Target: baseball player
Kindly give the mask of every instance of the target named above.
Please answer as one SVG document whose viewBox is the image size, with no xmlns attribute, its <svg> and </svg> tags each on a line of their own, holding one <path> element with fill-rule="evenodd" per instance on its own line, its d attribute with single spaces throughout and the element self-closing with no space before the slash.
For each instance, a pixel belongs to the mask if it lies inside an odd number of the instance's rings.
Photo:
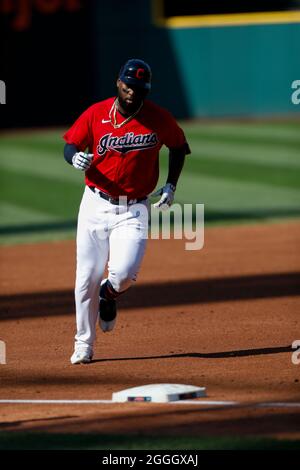
<svg viewBox="0 0 300 470">
<path fill-rule="evenodd" d="M 173 203 L 177 182 L 184 164 L 185 157 L 190 151 L 183 132 L 169 112 L 145 98 L 151 87 L 151 70 L 148 64 L 138 59 L 130 59 L 122 66 L 117 81 L 117 96 L 106 99 L 89 107 L 63 136 L 66 142 L 64 150 L 65 160 L 75 168 L 85 172 L 85 188 L 79 211 L 77 233 L 77 260 L 75 294 L 77 331 L 75 337 L 75 348 L 70 360 L 72 364 L 87 363 L 92 361 L 97 319 L 103 332 L 111 332 L 115 325 L 117 312 L 116 299 L 128 289 L 135 281 L 144 255 L 147 237 L 148 223 L 149 196 L 157 184 L 159 173 L 159 151 L 163 144 L 169 148 L 169 169 L 166 185 L 151 195 L 162 196 L 154 206 L 159 209 L 168 208 Z M 108 277 L 103 280 L 105 269 L 108 263 Z"/>
</svg>

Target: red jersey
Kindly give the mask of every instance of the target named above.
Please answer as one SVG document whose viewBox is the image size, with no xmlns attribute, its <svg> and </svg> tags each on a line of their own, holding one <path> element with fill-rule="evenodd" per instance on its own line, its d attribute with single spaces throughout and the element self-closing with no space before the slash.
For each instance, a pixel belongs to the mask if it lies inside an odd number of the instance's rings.
<svg viewBox="0 0 300 470">
<path fill-rule="evenodd" d="M 87 185 L 94 186 L 106 192 L 115 198 L 125 194 L 129 199 L 144 197 L 153 191 L 157 183 L 159 175 L 159 151 L 163 144 L 172 149 L 186 146 L 185 135 L 173 117 L 169 112 L 150 101 L 146 100 L 137 115 L 117 129 L 112 124 L 112 109 L 115 98 L 110 98 L 93 105 L 86 110 L 63 136 L 66 142 L 70 144 L 75 144 L 80 151 L 87 150 L 94 155 L 92 164 L 85 174 L 85 181 Z M 120 124 L 126 119 L 116 110 L 116 122 Z"/>
</svg>

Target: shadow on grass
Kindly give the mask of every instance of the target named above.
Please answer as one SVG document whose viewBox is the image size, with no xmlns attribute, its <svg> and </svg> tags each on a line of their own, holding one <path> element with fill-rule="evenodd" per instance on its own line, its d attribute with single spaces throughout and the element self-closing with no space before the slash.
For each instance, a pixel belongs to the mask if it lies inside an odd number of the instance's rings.
<svg viewBox="0 0 300 470">
<path fill-rule="evenodd" d="M 272 218 L 287 218 L 300 217 L 300 209 L 295 208 L 277 209 L 262 209 L 227 211 L 216 211 L 205 208 L 205 223 L 212 223 L 221 222 L 226 223 L 252 221 L 261 221 Z M 33 223 L 27 224 L 0 226 L 0 236 L 30 234 L 59 232 L 69 230 L 75 230 L 77 225 L 77 219 L 72 220 L 68 220 L 53 222 Z M 195 203 L 193 203 L 192 222 L 196 223 Z M 173 216 L 171 216 L 171 228 L 175 222 Z M 186 201 L 185 204 L 191 204 L 190 202 Z"/>
</svg>

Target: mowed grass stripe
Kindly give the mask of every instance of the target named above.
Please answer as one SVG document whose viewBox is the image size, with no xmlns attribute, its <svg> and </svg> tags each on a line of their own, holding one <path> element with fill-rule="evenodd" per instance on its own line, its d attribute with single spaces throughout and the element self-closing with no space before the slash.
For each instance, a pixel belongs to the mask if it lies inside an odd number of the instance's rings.
<svg viewBox="0 0 300 470">
<path fill-rule="evenodd" d="M 222 143 L 239 144 L 245 146 L 249 145 L 250 147 L 259 145 L 261 146 L 272 148 L 279 152 L 282 152 L 287 150 L 296 152 L 300 147 L 300 140 L 290 140 L 269 138 L 264 136 L 257 138 L 237 133 L 236 135 L 233 133 L 226 134 L 218 133 L 210 133 L 200 132 L 194 133 L 187 130 L 185 132 L 188 141 L 192 140 L 201 141 L 199 142 L 205 141 L 217 143 Z"/>
<path fill-rule="evenodd" d="M 32 141 L 42 143 L 45 147 L 47 144 L 54 145 L 64 145 L 63 135 L 69 127 L 67 126 L 66 128 L 60 129 L 59 128 L 55 129 L 44 130 L 37 129 L 35 130 L 27 129 L 12 131 L 13 132 L 0 133 L 0 141 L 3 142 L 7 141 L 11 141 L 22 144 L 23 143 L 25 144 Z"/>
<path fill-rule="evenodd" d="M 216 157 L 238 161 L 248 161 L 271 166 L 280 166 L 288 168 L 294 168 L 300 170 L 300 145 L 296 148 L 284 147 L 280 147 L 276 145 L 257 144 L 256 142 L 247 142 L 229 141 L 201 138 L 192 138 L 188 140 L 191 148 L 193 157 L 210 156 L 213 158 Z"/>
<path fill-rule="evenodd" d="M 300 209 L 300 192 L 294 189 L 284 188 L 276 188 L 276 191 L 270 186 L 252 182 L 234 181 L 223 179 L 205 175 L 201 176 L 190 172 L 183 172 L 175 194 L 175 202 L 194 203 L 203 203 L 210 207 L 225 209 L 268 209 L 273 209 L 277 208 L 284 209 Z"/>
<path fill-rule="evenodd" d="M 31 175 L 50 178 L 56 180 L 72 182 L 77 185 L 81 185 L 84 179 L 84 173 L 75 169 L 65 161 L 61 153 L 59 160 L 55 157 L 57 156 L 51 152 L 47 152 L 41 153 L 35 150 L 19 150 L 14 146 L 3 150 L 3 156 L 0 160 L 0 170 L 9 170 L 17 172 L 21 172 L 25 175 Z"/>
<path fill-rule="evenodd" d="M 44 154 L 46 152 L 51 152 L 59 158 L 61 158 L 63 154 L 63 150 L 65 142 L 61 139 L 58 139 L 54 137 L 52 141 L 45 142 L 41 141 L 35 136 L 31 139 L 15 139 L 11 140 L 5 139 L 1 140 L 0 149 L 4 149 L 12 146 L 16 149 L 22 153 L 24 151 L 38 151 L 40 154 Z"/>
<path fill-rule="evenodd" d="M 54 217 L 45 212 L 28 208 L 29 207 L 20 207 L 22 206 L 4 202 L 0 202 L 0 226 L 8 226 L 6 225 L 16 226 L 22 224 L 27 224 L 39 222 L 47 222 L 57 220 L 57 217 Z"/>
<path fill-rule="evenodd" d="M 248 161 L 238 162 L 240 161 L 225 160 L 217 156 L 213 158 L 201 155 L 201 158 L 197 158 L 189 157 L 187 163 L 187 171 L 198 173 L 200 175 L 212 176 L 216 178 L 232 180 L 233 181 L 240 181 L 258 183 L 275 187 L 283 187 L 300 189 L 300 183 L 299 172 L 293 169 L 284 167 L 274 167 L 262 163 L 260 164 L 254 163 Z"/>
<path fill-rule="evenodd" d="M 194 178 L 201 178 L 202 180 L 206 177 L 212 178 L 216 181 L 218 179 L 225 181 L 227 180 L 229 184 L 236 183 L 240 184 L 241 189 L 246 188 L 244 185 L 252 185 L 253 198 L 259 187 L 270 186 L 272 193 L 275 197 L 277 193 L 283 196 L 282 189 L 292 190 L 294 193 L 285 193 L 289 199 L 292 194 L 296 196 L 298 190 L 300 195 L 300 172 L 290 168 L 276 166 L 272 167 L 264 163 L 252 163 L 248 161 L 232 161 L 221 158 L 216 154 L 213 159 L 211 156 L 201 155 L 195 152 L 191 155 L 187 156 L 185 166 L 181 177 L 179 181 L 179 187 L 186 186 L 187 194 L 190 194 L 190 186 L 185 184 L 183 178 L 188 174 Z M 160 160 L 161 169 L 160 182 L 163 183 L 162 175 L 165 176 L 168 165 L 167 151 L 163 151 Z M 226 200 L 232 191 L 229 185 L 227 193 L 222 196 Z M 219 185 L 216 185 L 216 194 L 220 194 Z M 278 192 L 279 188 L 282 191 Z"/>
<path fill-rule="evenodd" d="M 217 220 L 224 220 L 241 213 L 253 220 L 256 213 L 258 218 L 290 215 L 295 215 L 300 205 L 300 173 L 300 139 L 299 126 L 248 124 L 240 123 L 216 125 L 210 124 L 203 128 L 202 123 L 182 123 L 193 152 L 186 160 L 186 164 L 176 191 L 176 202 L 204 203 L 206 214 L 211 214 Z M 0 136 L 0 195 L 4 204 L 0 210 L 2 228 L 17 225 L 36 224 L 62 220 L 75 220 L 77 215 L 84 184 L 84 174 L 76 170 L 66 163 L 63 158 L 63 130 L 56 130 Z M 168 150 L 163 148 L 161 158 L 161 173 L 158 187 L 165 183 L 168 165 Z"/>
<path fill-rule="evenodd" d="M 187 135 L 194 136 L 203 136 L 217 138 L 224 138 L 252 140 L 256 142 L 262 142 L 279 143 L 287 145 L 300 144 L 300 134 L 299 136 L 300 121 L 297 123 L 282 124 L 274 123 L 270 124 L 262 123 L 257 124 L 253 123 L 204 123 L 200 121 L 193 123 L 187 123 L 183 122 L 182 125 Z"/>
<path fill-rule="evenodd" d="M 1 200 L 15 205 L 43 212 L 53 216 L 72 218 L 77 213 L 82 191 L 80 187 L 67 181 L 58 181 L 45 176 L 25 175 L 21 172 L 9 171 L 5 169 L 1 171 Z"/>
<path fill-rule="evenodd" d="M 260 210 L 279 209 L 288 211 L 300 208 L 300 191 L 294 188 L 280 187 L 275 188 L 269 185 L 265 185 L 260 182 L 231 180 L 229 179 L 205 175 L 190 169 L 190 157 L 188 157 L 184 170 L 180 178 L 175 195 L 175 202 L 180 203 L 204 203 L 207 210 L 213 208 L 222 210 L 239 209 L 244 210 L 248 209 L 255 210 L 256 208 Z M 168 168 L 167 160 L 163 158 L 162 161 L 158 187 L 162 186 L 167 178 Z M 154 203 L 158 198 L 152 200 Z"/>
<path fill-rule="evenodd" d="M 76 229 L 70 229 L 72 228 L 65 230 L 43 232 L 45 231 L 39 232 L 33 231 L 30 233 L 23 233 L 19 234 L 17 230 L 15 234 L 8 234 L 10 235 L 4 234 L 4 235 L 0 233 L 0 245 L 8 245 L 6 246 L 17 244 L 22 244 L 31 243 L 29 244 L 46 241 L 47 242 L 71 239 L 75 240 L 76 234 Z"/>
</svg>

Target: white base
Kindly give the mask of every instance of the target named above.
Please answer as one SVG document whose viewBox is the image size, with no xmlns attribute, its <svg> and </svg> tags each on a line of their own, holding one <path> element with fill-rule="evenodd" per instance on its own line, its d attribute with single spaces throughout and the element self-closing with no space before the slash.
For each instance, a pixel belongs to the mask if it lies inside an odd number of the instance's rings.
<svg viewBox="0 0 300 470">
<path fill-rule="evenodd" d="M 190 385 L 176 384 L 151 384 L 127 389 L 112 394 L 112 402 L 127 402 L 131 401 L 138 402 L 142 402 L 163 403 L 194 398 L 202 397 L 206 396 L 206 391 L 205 387 L 198 387 Z"/>
</svg>

